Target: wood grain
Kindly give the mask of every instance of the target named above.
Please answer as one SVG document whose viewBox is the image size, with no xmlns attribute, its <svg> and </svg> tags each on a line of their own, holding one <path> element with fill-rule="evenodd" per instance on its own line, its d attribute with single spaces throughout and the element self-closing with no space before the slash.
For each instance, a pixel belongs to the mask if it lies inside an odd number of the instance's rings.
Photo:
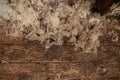
<svg viewBox="0 0 120 80">
<path fill-rule="evenodd" d="M 60 46 L 52 46 L 50 49 L 46 50 L 44 45 L 37 41 L 31 41 L 18 38 L 13 38 L 5 36 L 4 30 L 1 27 L 0 30 L 0 63 L 0 80 L 120 80 L 120 41 L 116 42 L 112 42 L 111 39 L 112 36 L 108 35 L 109 32 L 114 29 L 103 29 L 101 30 L 106 30 L 104 34 L 104 36 L 100 37 L 100 41 L 101 45 L 98 49 L 98 53 L 80 53 L 80 51 L 73 51 L 72 49 L 73 47 L 68 45 Z M 120 31 L 118 31 L 117 32 L 120 36 Z M 60 75 L 60 79 L 59 77 Z"/>
</svg>

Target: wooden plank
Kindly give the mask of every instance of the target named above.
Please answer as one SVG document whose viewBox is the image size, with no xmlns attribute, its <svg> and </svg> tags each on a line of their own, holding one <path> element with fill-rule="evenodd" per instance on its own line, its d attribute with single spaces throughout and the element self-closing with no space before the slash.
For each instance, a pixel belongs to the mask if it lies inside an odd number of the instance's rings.
<svg viewBox="0 0 120 80">
<path fill-rule="evenodd" d="M 0 36 L 0 80 L 54 80 L 58 78 L 59 75 L 60 77 L 61 78 L 57 80 L 120 80 L 120 49 L 119 42 L 115 43 L 113 43 L 110 41 L 110 37 L 107 37 L 107 33 L 110 32 L 106 30 L 105 34 L 106 35 L 101 38 L 101 45 L 98 49 L 98 53 L 80 53 L 80 51 L 73 51 L 71 46 L 65 45 L 67 46 L 54 46 L 49 49 L 46 50 L 44 45 L 40 44 L 40 42 L 36 41 L 31 41 L 18 38 L 16 38 L 6 37 L 5 34 L 1 33 Z M 113 29 L 109 29 L 107 30 L 111 30 Z"/>
<path fill-rule="evenodd" d="M 11 61 L 62 61 L 77 62 L 88 62 L 97 60 L 102 59 L 103 61 L 106 60 L 112 60 L 114 59 L 118 61 L 120 57 L 120 51 L 119 46 L 102 46 L 99 48 L 98 49 L 98 53 L 81 53 L 78 51 L 73 51 L 69 49 L 65 49 L 64 47 L 60 48 L 61 47 L 54 46 L 53 49 L 49 49 L 47 50 L 43 47 L 45 46 L 30 45 L 26 45 L 28 46 L 24 45 L 19 46 L 17 45 L 13 45 L 9 46 L 1 46 L 0 49 L 1 54 L 0 55 L 4 60 Z M 54 49 L 56 50 L 53 50 Z"/>
<path fill-rule="evenodd" d="M 17 63 L 15 64 L 11 64 L 7 65 L 5 64 L 1 64 L 0 69 L 1 73 L 0 71 L 0 77 L 1 79 L 16 80 L 20 80 L 18 79 L 25 80 L 47 80 L 49 77 L 49 80 L 52 79 L 54 80 L 57 75 L 60 75 L 61 80 L 65 79 L 66 80 L 74 80 L 78 79 L 78 80 L 83 78 L 88 79 L 107 79 L 111 77 L 114 77 L 119 78 L 119 75 L 118 68 L 113 67 L 109 68 L 111 67 L 103 67 L 99 66 L 95 67 L 91 64 L 86 63 L 85 65 L 85 63 L 81 64 L 77 63 L 78 64 L 68 63 L 63 64 L 55 63 L 30 63 L 26 64 L 22 63 L 22 64 Z"/>
<path fill-rule="evenodd" d="M 0 28 L 0 34 L 5 34 L 5 31 L 1 25 Z"/>
</svg>

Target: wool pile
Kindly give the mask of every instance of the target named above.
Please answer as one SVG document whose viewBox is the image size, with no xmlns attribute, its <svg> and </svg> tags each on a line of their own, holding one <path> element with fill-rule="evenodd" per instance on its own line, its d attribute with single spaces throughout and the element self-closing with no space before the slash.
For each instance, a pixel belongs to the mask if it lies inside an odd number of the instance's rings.
<svg viewBox="0 0 120 80">
<path fill-rule="evenodd" d="M 6 35 L 8 36 L 15 37 L 23 37 L 32 41 L 37 40 L 41 42 L 41 43 L 45 43 L 46 49 L 49 48 L 54 45 L 58 45 L 69 44 L 73 45 L 75 50 L 77 49 L 81 49 L 83 53 L 84 52 L 97 52 L 97 49 L 100 45 L 99 37 L 103 35 L 101 31 L 101 29 L 106 23 L 110 23 L 110 19 L 108 19 L 105 17 L 109 15 L 113 16 L 117 14 L 118 15 L 120 15 L 120 7 L 118 7 L 111 12 L 107 14 L 102 16 L 98 13 L 93 13 L 90 11 L 92 6 L 95 1 L 96 0 L 0 0 L 0 24 L 4 29 L 6 31 Z M 110 8 L 112 9 L 117 6 L 115 5 L 114 5 Z M 117 23 L 116 23 L 117 24 L 113 26 L 117 26 L 118 29 L 119 27 Z"/>
</svg>

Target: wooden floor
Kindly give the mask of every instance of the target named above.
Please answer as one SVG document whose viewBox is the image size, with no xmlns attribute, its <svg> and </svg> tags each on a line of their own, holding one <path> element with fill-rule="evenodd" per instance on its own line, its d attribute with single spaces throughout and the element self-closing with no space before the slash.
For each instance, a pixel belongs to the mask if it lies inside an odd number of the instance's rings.
<svg viewBox="0 0 120 80">
<path fill-rule="evenodd" d="M 17 38 L 6 37 L 5 34 L 4 30 L 1 28 L 0 29 L 0 80 L 120 80 L 120 40 L 119 38 L 119 42 L 112 42 L 111 39 L 112 36 L 108 36 L 110 35 L 106 34 L 115 29 L 100 29 L 104 32 L 104 36 L 100 37 L 101 43 L 100 41 L 101 46 L 98 49 L 98 53 L 80 53 L 80 51 L 73 51 L 73 47 L 71 46 L 54 46 L 47 50 L 46 50 L 44 46 L 37 41 L 30 41 Z M 117 32 L 120 36 L 120 31 L 116 31 Z"/>
</svg>

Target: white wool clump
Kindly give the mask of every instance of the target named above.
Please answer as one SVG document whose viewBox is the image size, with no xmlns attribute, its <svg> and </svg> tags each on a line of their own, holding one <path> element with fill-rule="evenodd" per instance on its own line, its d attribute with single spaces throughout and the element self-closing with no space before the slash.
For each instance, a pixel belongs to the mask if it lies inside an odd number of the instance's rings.
<svg viewBox="0 0 120 80">
<path fill-rule="evenodd" d="M 115 13 L 119 14 L 118 13 L 120 14 L 120 4 L 118 3 L 113 5 L 112 4 L 111 11 L 112 9 L 112 14 L 117 14 Z"/>
<path fill-rule="evenodd" d="M 32 25 L 35 26 L 39 25 L 39 23 L 37 19 L 38 17 L 38 13 L 34 11 L 32 7 L 30 7 L 32 6 L 28 7 L 29 5 L 24 4 L 22 1 L 22 0 L 21 1 L 21 3 L 20 1 L 17 7 L 17 11 L 19 14 L 14 15 L 16 16 L 16 20 L 21 22 L 20 23 L 23 27 L 23 25 L 28 26 Z"/>
<path fill-rule="evenodd" d="M 93 43 L 98 40 L 98 39 L 101 34 L 100 33 L 98 34 L 92 34 L 91 38 Z"/>
<path fill-rule="evenodd" d="M 12 9 L 10 6 L 10 4 L 9 6 L 7 0 L 0 0 L 0 16 L 1 16 L 6 19 L 9 20 L 11 18 L 13 10 Z"/>
<path fill-rule="evenodd" d="M 39 25 L 39 21 L 38 23 L 37 18 L 38 17 L 37 12 L 36 14 L 32 8 L 27 9 L 24 13 L 23 11 L 21 14 L 19 14 L 16 16 L 18 21 L 21 21 L 20 25 L 21 23 L 22 27 L 23 25 L 28 26 L 33 25 L 37 26 L 35 25 Z M 25 9 L 24 8 L 24 10 L 25 10 Z"/>
<path fill-rule="evenodd" d="M 4 10 L 0 9 L 3 12 L 0 12 L 1 16 L 3 16 L 6 20 L 8 17 L 9 21 L 7 24 L 7 26 L 4 26 L 6 31 L 7 35 L 11 36 L 20 37 L 24 37 L 30 40 L 37 40 L 41 42 L 41 43 L 45 43 L 46 47 L 47 48 L 48 48 L 53 45 L 71 44 L 75 46 L 75 48 L 81 48 L 83 52 L 88 52 L 93 51 L 91 50 L 97 51 L 97 47 L 99 46 L 99 39 L 100 28 L 99 30 L 101 19 L 100 21 L 100 16 L 92 17 L 95 15 L 91 16 L 90 8 L 91 8 L 92 1 L 88 0 L 77 0 L 72 2 L 73 4 L 74 5 L 70 5 L 70 4 L 72 0 L 66 0 L 68 1 L 62 0 L 19 0 L 15 0 L 10 4 L 0 2 L 0 6 L 2 6 L 6 8 L 8 8 L 8 10 Z M 7 15 L 10 14 L 9 16 Z"/>
<path fill-rule="evenodd" d="M 111 41 L 114 42 L 118 42 L 120 37 L 119 38 L 119 34 L 114 30 L 112 30 L 112 31 L 108 33 L 111 37 Z M 119 27 L 120 27 L 120 26 L 119 25 Z"/>
<path fill-rule="evenodd" d="M 80 8 L 79 11 L 79 17 L 82 18 L 87 18 L 87 17 L 90 13 L 89 9 L 90 11 L 90 5 L 91 5 L 90 1 L 88 1 L 86 0 L 86 1 L 81 0 L 81 3 L 83 1 L 84 4 L 80 4 L 82 5 L 78 8 Z"/>
<path fill-rule="evenodd" d="M 100 22 L 100 19 L 93 17 L 89 20 L 89 23 L 93 24 L 97 24 L 97 26 Z"/>
<path fill-rule="evenodd" d="M 52 24 L 53 28 L 57 28 L 59 26 L 60 22 L 58 17 L 58 13 L 53 14 L 49 15 L 48 14 L 47 20 L 46 18 L 47 23 Z"/>
<path fill-rule="evenodd" d="M 81 6 L 81 9 L 79 11 L 80 15 L 79 13 L 80 18 L 87 18 L 87 15 L 89 15 L 89 11 L 85 9 L 84 10 Z"/>
</svg>

